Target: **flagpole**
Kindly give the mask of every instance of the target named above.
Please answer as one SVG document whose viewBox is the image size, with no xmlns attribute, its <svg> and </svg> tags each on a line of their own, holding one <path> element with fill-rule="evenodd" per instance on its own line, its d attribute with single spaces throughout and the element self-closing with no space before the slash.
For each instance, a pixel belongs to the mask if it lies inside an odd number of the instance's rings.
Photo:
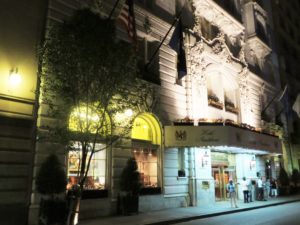
<svg viewBox="0 0 300 225">
<path fill-rule="evenodd" d="M 114 4 L 113 8 L 110 13 L 108 19 L 112 19 L 111 18 L 117 6 L 118 5 L 120 0 L 116 0 L 115 4 Z"/>
<path fill-rule="evenodd" d="M 176 17 L 173 22 L 171 26 L 161 42 L 160 43 L 158 47 L 156 48 L 155 52 L 154 52 L 149 60 L 149 61 L 145 66 L 146 70 L 153 61 L 154 58 L 162 45 L 170 32 L 175 25 L 178 21 L 180 16 L 176 16 Z"/>
<path fill-rule="evenodd" d="M 171 26 L 167 32 L 163 39 L 160 43 L 158 47 L 156 48 L 155 52 L 154 52 L 149 60 L 149 62 L 145 65 L 145 69 L 147 70 L 150 64 L 153 62 L 154 58 L 158 52 L 160 48 L 169 34 L 172 29 L 179 20 L 179 18 L 180 18 L 183 11 L 184 6 L 185 7 L 186 2 L 185 0 L 184 4 L 181 9 L 179 13 L 175 18 Z"/>
<path fill-rule="evenodd" d="M 265 112 L 277 97 L 280 96 L 279 100 L 280 99 L 281 99 L 285 93 L 287 89 L 287 87 L 286 85 L 282 93 L 279 93 L 275 95 L 274 96 L 269 102 L 266 106 L 261 112 L 261 114 L 262 116 Z"/>
</svg>

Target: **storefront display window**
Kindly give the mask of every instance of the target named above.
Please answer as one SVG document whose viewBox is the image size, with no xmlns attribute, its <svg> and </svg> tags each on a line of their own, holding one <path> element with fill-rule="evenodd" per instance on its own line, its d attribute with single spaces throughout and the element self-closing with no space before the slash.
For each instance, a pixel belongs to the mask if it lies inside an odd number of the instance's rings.
<svg viewBox="0 0 300 225">
<path fill-rule="evenodd" d="M 141 182 L 143 187 L 157 187 L 157 150 L 155 149 L 151 149 L 141 148 L 139 149 L 135 149 L 133 150 L 133 154 L 137 163 L 139 172 L 140 172 Z"/>
<path fill-rule="evenodd" d="M 96 144 L 96 151 L 93 156 L 91 162 L 90 166 L 84 186 L 84 190 L 100 190 L 105 189 L 105 185 L 106 157 L 106 152 L 104 144 Z M 69 151 L 68 156 L 68 180 L 67 189 L 69 189 L 78 182 L 80 162 L 81 162 L 81 149 L 79 144 L 75 144 L 73 149 Z M 89 154 L 88 157 L 89 159 Z"/>
</svg>

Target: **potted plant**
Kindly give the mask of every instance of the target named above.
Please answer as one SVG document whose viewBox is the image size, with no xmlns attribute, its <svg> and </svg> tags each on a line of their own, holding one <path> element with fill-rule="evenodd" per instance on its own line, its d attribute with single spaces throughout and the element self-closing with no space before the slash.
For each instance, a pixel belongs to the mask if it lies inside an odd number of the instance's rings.
<svg viewBox="0 0 300 225">
<path fill-rule="evenodd" d="M 213 93 L 209 93 L 208 96 L 208 105 L 209 105 L 216 108 L 221 109 L 223 109 L 223 103 L 221 102 L 220 101 L 218 97 Z"/>
<path fill-rule="evenodd" d="M 190 117 L 186 117 L 183 119 L 177 119 L 174 123 L 174 125 L 179 126 L 193 126 L 194 124 L 194 120 L 189 118 Z"/>
<path fill-rule="evenodd" d="M 138 169 L 136 161 L 134 158 L 129 158 L 127 162 L 126 167 L 123 169 L 120 180 L 120 189 L 119 202 L 120 210 L 123 215 L 129 215 L 133 213 L 138 213 L 138 208 L 139 194 L 141 186 L 140 179 L 140 174 L 137 169 Z"/>
<path fill-rule="evenodd" d="M 37 190 L 41 195 L 40 207 L 39 218 L 39 225 L 64 225 L 66 222 L 66 218 L 67 212 L 65 191 L 67 182 L 66 181 L 66 175 L 61 164 L 60 163 L 57 156 L 54 154 L 50 154 L 42 164 L 37 174 L 36 180 L 35 182 Z"/>
<path fill-rule="evenodd" d="M 225 110 L 232 113 L 237 114 L 238 114 L 238 109 L 239 108 L 235 107 L 235 104 L 229 100 L 226 99 L 225 102 Z"/>
<path fill-rule="evenodd" d="M 279 175 L 279 195 L 285 195 L 289 193 L 289 177 L 287 173 L 283 167 L 281 165 Z"/>
<path fill-rule="evenodd" d="M 291 189 L 292 193 L 296 194 L 298 191 L 298 185 L 300 181 L 300 174 L 298 170 L 297 169 L 293 169 L 291 177 L 291 180 L 293 184 L 292 191 Z"/>
</svg>

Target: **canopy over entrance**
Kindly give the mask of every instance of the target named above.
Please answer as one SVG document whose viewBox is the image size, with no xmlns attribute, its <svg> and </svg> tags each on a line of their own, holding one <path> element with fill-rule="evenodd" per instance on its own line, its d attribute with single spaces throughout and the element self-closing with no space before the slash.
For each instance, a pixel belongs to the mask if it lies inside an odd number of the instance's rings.
<svg viewBox="0 0 300 225">
<path fill-rule="evenodd" d="M 273 153 L 278 154 L 282 154 L 282 151 L 280 139 L 278 137 L 257 132 L 248 130 L 242 128 L 227 126 L 165 126 L 165 143 L 166 147 L 194 147 L 199 146 L 214 149 L 219 151 L 223 151 L 235 153 L 247 153 L 266 154 Z"/>
</svg>

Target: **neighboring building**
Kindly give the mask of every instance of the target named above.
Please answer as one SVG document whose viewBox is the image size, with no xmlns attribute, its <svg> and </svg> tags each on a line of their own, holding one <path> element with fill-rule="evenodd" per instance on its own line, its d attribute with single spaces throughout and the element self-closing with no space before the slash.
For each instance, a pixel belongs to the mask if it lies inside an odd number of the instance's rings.
<svg viewBox="0 0 300 225">
<path fill-rule="evenodd" d="M 273 1 L 272 8 L 274 15 L 274 28 L 276 35 L 276 41 L 278 50 L 281 79 L 283 85 L 287 84 L 287 97 L 286 101 L 288 109 L 286 112 L 287 120 L 284 120 L 286 125 L 286 140 L 288 152 L 285 165 L 287 169 L 290 173 L 292 169 L 300 169 L 300 122 L 299 117 L 292 109 L 292 107 L 295 102 L 300 91 L 300 82 L 299 73 L 300 67 L 299 63 L 300 55 L 300 28 L 299 15 L 300 5 L 299 1 L 290 1 L 288 5 L 281 1 Z"/>
<path fill-rule="evenodd" d="M 47 7 L 46 1 L 37 0 L 25 1 L 19 1 L 3 0 L 0 4 L 0 24 L 1 28 L 0 35 L 0 224 L 25 224 L 27 219 L 28 211 L 29 206 L 33 171 L 35 136 L 36 92 L 38 64 L 37 53 L 37 47 L 41 44 Z"/>
<path fill-rule="evenodd" d="M 278 113 L 277 106 L 268 103 L 279 93 L 280 85 L 276 52 L 272 51 L 273 45 L 271 35 L 272 25 L 269 20 L 270 4 L 265 7 L 254 1 L 222 0 L 198 0 L 191 1 L 136 0 L 135 14 L 139 48 L 142 66 L 151 60 L 150 73 L 145 73 L 144 79 L 156 87 L 159 99 L 153 112 L 143 112 L 135 119 L 131 139 L 120 142 L 112 148 L 95 155 L 93 159 L 93 169 L 88 176 L 87 189 L 94 189 L 98 198 L 83 199 L 81 218 L 116 214 L 118 190 L 118 181 L 123 167 L 130 156 L 135 156 L 142 176 L 143 187 L 139 208 L 141 212 L 176 207 L 209 205 L 226 199 L 226 183 L 231 179 L 238 182 L 244 177 L 255 181 L 257 176 L 276 177 L 279 170 L 281 147 L 281 128 L 275 124 L 275 117 Z M 7 28 L 7 36 L 17 38 L 13 44 L 11 38 L 0 37 L 1 58 L 9 58 L 7 65 L 0 62 L 1 79 L 8 79 L 10 70 L 18 66 L 18 73 L 23 74 L 22 62 L 14 60 L 13 55 L 21 53 L 20 46 L 24 46 L 25 56 L 21 58 L 32 59 L 28 69 L 24 69 L 24 81 L 32 77 L 31 81 L 24 86 L 29 88 L 25 94 L 18 93 L 16 101 L 15 94 L 6 92 L 7 84 L 1 88 L 0 101 L 8 101 L 1 106 L 3 120 L 26 125 L 24 129 L 35 129 L 35 118 L 39 134 L 47 131 L 45 126 L 53 121 L 46 116 L 46 105 L 41 105 L 37 119 L 33 109 L 13 107 L 9 110 L 8 106 L 15 104 L 28 104 L 35 107 L 35 91 L 38 66 L 35 47 L 43 38 L 35 33 L 41 34 L 44 27 L 48 27 L 54 22 L 61 22 L 70 17 L 75 10 L 83 6 L 79 1 L 49 0 L 47 17 L 42 3 L 32 2 L 31 10 L 36 9 L 35 13 L 25 14 L 21 4 L 5 3 L 6 12 L 18 12 L 26 18 L 17 22 L 23 22 Z M 5 169 L 0 171 L 1 179 L 8 178 L 12 180 L 3 193 L 20 190 L 17 186 L 21 181 L 23 197 L 15 203 L 23 202 L 25 210 L 30 198 L 29 224 L 36 224 L 40 197 L 35 191 L 34 182 L 35 175 L 40 165 L 53 147 L 53 143 L 37 142 L 34 149 L 32 145 L 38 137 L 30 136 L 15 135 L 14 126 L 9 126 L 10 134 L 0 133 L 6 142 L 1 142 L 1 164 Z M 174 26 L 156 56 L 151 57 L 170 28 L 176 14 L 182 10 L 182 21 L 184 28 L 184 44 L 186 56 L 187 74 L 179 80 L 177 66 L 177 53 L 168 45 L 175 28 Z M 76 168 L 77 151 L 67 154 L 58 145 L 56 151 L 67 167 L 69 186 L 75 179 L 73 172 Z M 110 13 L 115 1 L 112 1 L 95 10 L 101 10 L 101 15 L 105 17 Z M 126 31 L 117 26 L 118 36 L 128 42 Z M 27 22 L 31 25 L 39 21 L 31 32 L 23 27 Z M 27 141 L 27 145 L 20 143 L 19 147 L 12 148 L 16 143 L 16 138 Z M 121 0 L 113 16 L 116 17 L 125 2 Z M 17 122 L 20 114 L 26 123 Z M 1 206 L 12 202 L 7 199 Z M 31 195 L 25 188 L 32 188 Z M 11 159 L 19 159 L 14 165 Z M 8 127 L 7 122 L 3 122 L 3 126 Z M 31 40 L 30 43 L 22 43 L 26 40 Z M 25 152 L 21 150 L 28 145 Z M 104 146 L 99 142 L 99 148 Z M 14 170 L 16 175 L 9 172 Z"/>
</svg>

